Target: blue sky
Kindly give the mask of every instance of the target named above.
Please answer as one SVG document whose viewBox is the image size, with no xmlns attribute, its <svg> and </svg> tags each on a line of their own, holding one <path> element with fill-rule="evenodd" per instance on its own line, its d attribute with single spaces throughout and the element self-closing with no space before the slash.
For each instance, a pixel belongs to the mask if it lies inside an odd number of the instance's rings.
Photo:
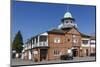
<svg viewBox="0 0 100 67">
<path fill-rule="evenodd" d="M 69 4 L 71 5 L 65 4 L 53 4 L 32 2 L 19 2 L 13 1 L 12 6 L 12 36 L 14 39 L 16 32 L 17 34 L 18 30 L 20 30 L 22 34 L 24 42 L 28 40 L 27 39 L 42 32 L 44 32 L 51 29 L 52 28 L 57 28 L 58 26 L 61 22 L 61 20 L 64 16 L 64 15 L 67 11 L 67 7 L 69 7 L 69 13 L 70 11 L 73 17 L 74 17 L 76 21 L 75 22 L 78 26 L 78 30 L 83 33 L 90 34 L 95 32 L 95 7 L 93 6 L 87 6 L 73 5 Z"/>
</svg>

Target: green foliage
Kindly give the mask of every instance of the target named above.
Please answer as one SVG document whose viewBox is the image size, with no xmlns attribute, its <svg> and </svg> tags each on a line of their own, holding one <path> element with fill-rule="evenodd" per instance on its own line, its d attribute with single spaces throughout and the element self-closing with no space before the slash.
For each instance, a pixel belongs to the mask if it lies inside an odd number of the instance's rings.
<svg viewBox="0 0 100 67">
<path fill-rule="evenodd" d="M 12 44 L 12 49 L 16 50 L 16 52 L 20 53 L 22 51 L 23 47 L 22 48 L 23 44 L 23 39 L 20 31 L 19 30 L 15 37 Z"/>
</svg>

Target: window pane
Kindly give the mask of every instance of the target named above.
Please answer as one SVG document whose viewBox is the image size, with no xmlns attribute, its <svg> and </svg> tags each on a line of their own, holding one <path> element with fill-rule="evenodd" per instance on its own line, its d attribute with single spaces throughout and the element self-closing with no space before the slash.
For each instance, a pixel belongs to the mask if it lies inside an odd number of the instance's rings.
<svg viewBox="0 0 100 67">
<path fill-rule="evenodd" d="M 88 44 L 88 40 L 82 40 L 83 45 L 84 44 Z"/>
<path fill-rule="evenodd" d="M 60 38 L 54 38 L 54 43 L 60 43 Z"/>
</svg>

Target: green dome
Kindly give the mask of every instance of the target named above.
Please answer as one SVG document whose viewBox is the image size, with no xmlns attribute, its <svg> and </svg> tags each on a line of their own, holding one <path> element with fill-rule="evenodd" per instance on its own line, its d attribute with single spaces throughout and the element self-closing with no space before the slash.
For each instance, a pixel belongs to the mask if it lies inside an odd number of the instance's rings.
<svg viewBox="0 0 100 67">
<path fill-rule="evenodd" d="M 64 15 L 64 18 L 73 18 L 70 12 L 66 12 Z"/>
</svg>

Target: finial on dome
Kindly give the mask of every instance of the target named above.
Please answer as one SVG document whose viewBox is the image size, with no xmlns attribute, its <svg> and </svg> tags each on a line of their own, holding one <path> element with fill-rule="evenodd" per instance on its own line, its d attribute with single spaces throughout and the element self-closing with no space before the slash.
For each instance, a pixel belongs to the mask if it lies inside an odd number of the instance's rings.
<svg viewBox="0 0 100 67">
<path fill-rule="evenodd" d="M 69 10 L 69 6 L 67 4 L 67 11 L 64 15 L 64 18 L 73 18 L 72 15 Z"/>
</svg>

